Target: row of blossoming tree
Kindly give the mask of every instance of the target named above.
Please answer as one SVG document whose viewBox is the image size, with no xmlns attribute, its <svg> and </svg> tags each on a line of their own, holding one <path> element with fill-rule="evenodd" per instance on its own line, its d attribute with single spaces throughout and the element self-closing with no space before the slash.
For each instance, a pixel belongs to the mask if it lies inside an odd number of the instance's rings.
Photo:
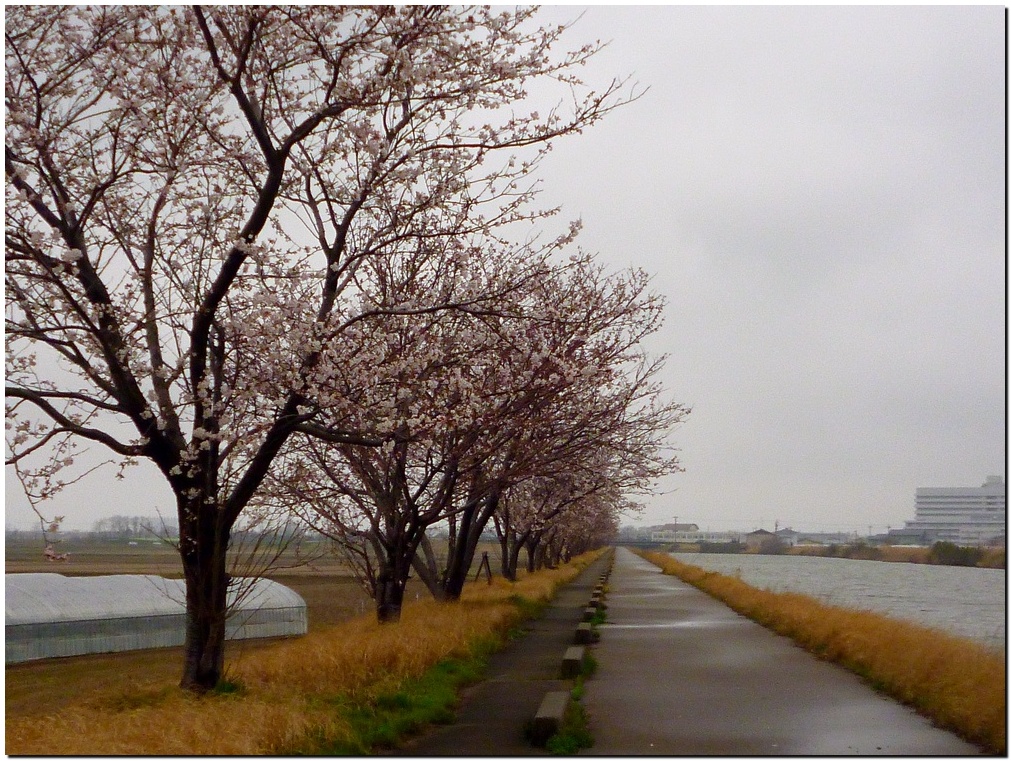
<svg viewBox="0 0 1011 761">
<path fill-rule="evenodd" d="M 687 410 L 660 397 L 657 361 L 647 358 L 640 341 L 657 327 L 662 307 L 639 272 L 608 274 L 582 253 L 569 254 L 579 226 L 545 241 L 536 232 L 555 210 L 537 207 L 534 171 L 554 139 L 580 132 L 632 97 L 620 81 L 595 92 L 573 74 L 600 46 L 556 52 L 563 26 L 538 26 L 532 10 L 447 7 L 16 7 L 6 11 L 5 231 L 7 460 L 33 499 L 42 501 L 73 480 L 76 448 L 97 445 L 122 464 L 148 459 L 175 493 L 188 616 L 182 686 L 200 692 L 217 684 L 223 664 L 230 541 L 237 527 L 291 515 L 335 538 L 372 587 L 381 619 L 396 619 L 411 566 L 440 597 L 458 597 L 481 533 L 492 525 L 502 541 L 503 572 L 514 577 L 520 550 L 550 560 L 611 528 L 628 494 L 678 467 L 663 438 Z M 450 528 L 450 552 L 438 559 L 425 533 L 438 524 Z M 558 103 L 538 113 L 532 101 Z"/>
</svg>

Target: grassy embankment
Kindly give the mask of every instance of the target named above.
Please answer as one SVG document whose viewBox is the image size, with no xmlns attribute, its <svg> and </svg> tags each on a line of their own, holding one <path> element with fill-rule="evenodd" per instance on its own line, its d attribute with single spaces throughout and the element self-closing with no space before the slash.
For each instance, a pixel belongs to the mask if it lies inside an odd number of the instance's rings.
<svg viewBox="0 0 1011 761">
<path fill-rule="evenodd" d="M 803 594 L 776 593 L 751 587 L 739 579 L 682 563 L 663 553 L 645 552 L 639 554 L 662 569 L 725 603 L 734 610 L 787 637 L 822 658 L 842 665 L 868 680 L 875 687 L 909 705 L 941 726 L 988 751 L 997 754 L 1006 754 L 1006 666 L 1004 656 L 968 640 L 878 614 L 827 605 Z"/>
<path fill-rule="evenodd" d="M 200 698 L 181 692 L 172 680 L 163 678 L 92 691 L 79 701 L 49 715 L 6 716 L 6 752 L 10 754 L 126 755 L 278 755 L 330 753 L 359 754 L 391 744 L 427 723 L 451 720 L 457 689 L 480 678 L 485 655 L 500 646 L 523 618 L 552 597 L 556 588 L 576 576 L 598 553 L 589 553 L 558 569 L 527 575 L 514 584 L 498 579 L 490 586 L 483 582 L 468 586 L 460 603 L 438 603 L 430 599 L 407 603 L 401 623 L 379 626 L 370 612 L 344 623 L 313 630 L 305 637 L 277 642 L 244 652 L 242 659 L 226 666 L 226 679 L 217 692 Z M 68 693 L 76 693 L 74 684 L 65 685 Z"/>
</svg>

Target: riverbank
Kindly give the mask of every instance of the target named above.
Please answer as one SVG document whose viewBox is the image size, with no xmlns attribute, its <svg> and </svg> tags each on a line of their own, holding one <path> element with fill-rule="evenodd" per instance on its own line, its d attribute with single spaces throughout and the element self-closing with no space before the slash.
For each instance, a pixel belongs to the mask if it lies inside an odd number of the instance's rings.
<svg viewBox="0 0 1011 761">
<path fill-rule="evenodd" d="M 874 545 L 859 542 L 849 545 L 807 546 L 797 546 L 789 548 L 785 554 L 822 557 L 831 557 L 892 562 L 1002 569 L 1006 568 L 1006 550 L 1002 548 L 993 548 L 962 547 L 948 542 L 938 542 L 930 547 L 921 547 L 886 545 Z"/>
<path fill-rule="evenodd" d="M 513 585 L 501 579 L 469 585 L 457 604 L 423 600 L 407 604 L 399 624 L 378 625 L 371 614 L 300 637 L 267 645 L 226 664 L 226 678 L 215 693 L 199 698 L 183 692 L 167 679 L 146 680 L 140 673 L 134 686 L 88 691 L 87 686 L 68 682 L 63 689 L 82 699 L 58 712 L 6 718 L 6 753 L 17 755 L 278 755 L 336 753 L 360 754 L 395 741 L 427 721 L 446 721 L 459 688 L 481 677 L 484 658 L 506 641 L 511 631 L 598 556 L 599 552 L 580 556 L 561 568 L 526 575 Z"/>
<path fill-rule="evenodd" d="M 906 703 L 939 725 L 992 753 L 1006 753 L 1006 658 L 974 642 L 876 614 L 830 606 L 802 594 L 769 592 L 749 586 L 741 580 L 688 565 L 662 553 L 639 553 L 664 571 L 709 594 L 745 616 L 792 640 L 825 660 L 835 662 L 857 673 L 878 689 Z"/>
</svg>

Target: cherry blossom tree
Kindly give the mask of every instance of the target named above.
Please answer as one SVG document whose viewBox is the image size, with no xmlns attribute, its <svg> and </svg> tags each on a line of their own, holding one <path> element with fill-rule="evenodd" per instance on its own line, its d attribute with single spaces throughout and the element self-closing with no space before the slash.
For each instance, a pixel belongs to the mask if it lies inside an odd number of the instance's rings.
<svg viewBox="0 0 1011 761">
<path fill-rule="evenodd" d="M 495 527 L 502 549 L 502 573 L 507 579 L 516 580 L 520 551 L 527 550 L 527 571 L 533 571 L 546 565 L 552 566 L 575 555 L 601 546 L 613 540 L 617 534 L 619 515 L 637 511 L 638 507 L 604 479 L 599 479 L 595 486 L 588 483 L 579 484 L 579 479 L 563 478 L 544 478 L 527 481 L 503 496 L 503 508 L 494 516 Z"/>
<path fill-rule="evenodd" d="M 476 252 L 510 245 L 502 229 L 549 214 L 532 206 L 532 173 L 551 139 L 583 129 L 619 103 L 621 83 L 591 92 L 573 74 L 598 46 L 555 54 L 563 28 L 537 26 L 533 12 L 454 7 L 16 7 L 7 9 L 5 33 L 5 195 L 7 463 L 17 464 L 35 493 L 50 495 L 70 480 L 61 475 L 74 461 L 67 447 L 100 445 L 120 464 L 145 458 L 155 465 L 175 493 L 188 616 L 182 687 L 202 692 L 217 683 L 223 665 L 227 553 L 231 530 L 261 486 L 279 452 L 298 429 L 311 430 L 319 409 L 354 408 L 357 389 L 336 384 L 355 337 L 377 316 L 480 305 L 480 279 L 452 278 L 420 299 L 405 299 L 382 278 L 388 268 L 437 272 L 449 261 L 462 273 Z M 524 105 L 529 86 L 558 86 L 558 107 L 540 113 Z M 347 430 L 343 440 L 378 446 L 389 438 Z"/>
<path fill-rule="evenodd" d="M 368 418 L 349 427 L 395 431 L 396 439 L 381 449 L 347 441 L 303 443 L 289 468 L 278 468 L 275 476 L 288 503 L 316 529 L 333 537 L 355 563 L 376 599 L 380 620 L 396 620 L 411 566 L 439 599 L 459 598 L 481 535 L 495 514 L 503 491 L 530 478 L 579 481 L 531 526 L 527 541 L 538 542 L 551 517 L 602 490 L 643 489 L 657 476 L 678 470 L 676 458 L 663 450 L 666 434 L 687 412 L 681 405 L 663 401 L 654 377 L 661 364 L 646 359 L 639 342 L 657 327 L 663 303 L 647 292 L 645 275 L 636 271 L 608 277 L 589 257 L 578 256 L 510 289 L 498 289 L 503 296 L 495 308 L 437 316 L 437 320 L 385 323 L 382 342 L 369 361 L 390 381 L 389 389 L 378 382 L 361 384 L 363 400 L 356 410 Z M 448 552 L 440 561 L 425 543 L 426 531 L 438 523 L 449 526 Z"/>
<path fill-rule="evenodd" d="M 385 317 L 380 330 L 358 336 L 353 343 L 360 348 L 330 381 L 332 386 L 353 386 L 358 389 L 355 406 L 321 409 L 309 435 L 293 438 L 271 475 L 262 499 L 293 511 L 316 530 L 332 538 L 375 599 L 380 621 L 398 620 L 406 582 L 414 558 L 428 528 L 460 510 L 457 486 L 463 473 L 471 469 L 490 399 L 476 383 L 480 365 L 490 369 L 489 353 L 498 337 L 486 330 L 484 320 L 523 320 L 520 294 L 553 275 L 547 259 L 560 240 L 539 251 L 524 248 L 512 263 L 498 250 L 480 268 L 468 267 L 470 278 L 483 271 L 485 299 L 480 306 Z M 376 447 L 346 439 L 341 430 L 367 431 L 385 444 Z M 430 287 L 423 280 L 412 276 L 410 283 L 396 286 L 402 293 Z"/>
<path fill-rule="evenodd" d="M 569 277 L 541 283 L 537 325 L 524 328 L 524 351 L 516 352 L 514 397 L 500 410 L 492 426 L 499 436 L 476 475 L 484 482 L 485 501 L 472 500 L 458 515 L 460 527 L 451 544 L 444 584 L 447 597 L 458 596 L 481 535 L 494 517 L 503 547 L 503 570 L 512 579 L 515 575 L 516 535 L 508 513 L 529 479 L 552 486 L 549 507 L 541 510 L 518 545 L 539 541 L 542 529 L 564 510 L 606 492 L 612 493 L 611 504 L 630 505 L 620 494 L 627 492 L 647 493 L 658 477 L 681 470 L 675 453 L 667 443 L 668 435 L 690 412 L 683 404 L 668 400 L 656 379 L 665 358 L 649 358 L 642 347 L 642 340 L 656 330 L 662 317 L 663 301 L 647 291 L 648 279 L 640 270 L 608 275 L 590 259 L 578 260 Z"/>
</svg>

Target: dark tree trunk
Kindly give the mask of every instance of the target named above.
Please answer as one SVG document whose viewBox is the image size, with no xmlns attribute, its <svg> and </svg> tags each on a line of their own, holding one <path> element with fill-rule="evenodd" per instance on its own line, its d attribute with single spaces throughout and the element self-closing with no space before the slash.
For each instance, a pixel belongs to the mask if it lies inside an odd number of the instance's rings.
<svg viewBox="0 0 1011 761">
<path fill-rule="evenodd" d="M 495 524 L 501 550 L 501 567 L 503 577 L 512 582 L 517 581 L 518 573 L 519 555 L 528 538 L 528 534 L 520 536 L 512 526 L 507 515 L 500 520 L 496 515 Z"/>
<path fill-rule="evenodd" d="M 223 672 L 226 631 L 228 574 L 226 565 L 231 528 L 265 476 L 270 464 L 293 429 L 298 399 L 292 395 L 276 420 L 246 471 L 227 500 L 221 501 L 218 477 L 220 462 L 217 442 L 211 442 L 207 449 L 202 448 L 189 476 L 183 481 L 168 474 L 176 494 L 180 536 L 179 547 L 186 586 L 186 626 L 183 675 L 180 684 L 182 688 L 200 693 L 215 688 Z M 218 332 L 217 337 L 204 347 L 209 353 L 214 397 L 220 400 L 221 366 L 224 360 L 224 340 Z M 217 419 L 203 417 L 203 430 L 213 433 L 219 429 Z"/>
<path fill-rule="evenodd" d="M 500 546 L 501 556 L 501 572 L 504 578 L 512 582 L 516 582 L 516 559 L 512 551 L 516 544 L 517 538 L 511 522 L 508 506 L 493 515 L 493 520 Z"/>
<path fill-rule="evenodd" d="M 476 543 L 467 542 L 455 555 L 454 561 L 450 567 L 443 585 L 444 598 L 448 600 L 459 600 L 476 552 Z"/>
<path fill-rule="evenodd" d="M 526 544 L 527 556 L 527 568 L 528 572 L 532 573 L 537 570 L 537 565 L 541 538 L 532 536 L 528 540 Z"/>
<path fill-rule="evenodd" d="M 461 513 L 459 530 L 455 543 L 447 560 L 447 571 L 443 586 L 446 599 L 453 600 L 459 599 L 474 559 L 481 535 L 498 506 L 498 494 L 493 494 L 468 507 Z"/>
<path fill-rule="evenodd" d="M 228 576 L 226 572 L 226 554 L 228 543 L 228 529 L 219 522 L 217 513 L 205 510 L 198 520 L 180 523 L 180 548 L 186 585 L 186 622 L 183 675 L 180 684 L 181 688 L 197 692 L 206 692 L 216 686 L 223 672 L 226 628 Z"/>
<path fill-rule="evenodd" d="M 522 540 L 513 533 L 511 545 L 509 549 L 508 562 L 510 575 L 509 578 L 512 581 L 516 581 L 518 576 L 519 559 L 520 553 L 525 543 L 525 538 Z"/>
<path fill-rule="evenodd" d="M 383 623 L 394 623 L 399 621 L 402 611 L 406 579 L 396 579 L 394 574 L 385 572 L 380 575 L 377 585 L 376 608 L 378 622 Z"/>
<path fill-rule="evenodd" d="M 548 568 L 556 568 L 560 562 L 561 554 L 561 548 L 553 539 L 545 546 L 545 560 Z"/>
<path fill-rule="evenodd" d="M 440 600 L 445 599 L 440 570 L 438 560 L 426 534 L 422 539 L 419 548 L 422 552 L 416 553 L 412 561 L 412 566 L 418 576 L 426 586 L 435 599 Z"/>
<path fill-rule="evenodd" d="M 500 571 L 504 578 L 511 581 L 515 581 L 515 578 L 511 571 L 509 563 L 509 551 L 510 543 L 509 534 L 498 531 L 498 537 L 500 548 Z"/>
<path fill-rule="evenodd" d="M 385 551 L 380 559 L 381 566 L 375 583 L 377 619 L 381 623 L 393 623 L 400 620 L 406 586 L 418 547 L 425 530 L 417 527 L 409 531 L 402 530 L 395 532 L 393 541 L 383 543 Z"/>
<path fill-rule="evenodd" d="M 469 507 L 460 516 L 459 531 L 447 557 L 447 567 L 442 587 L 446 599 L 455 600 L 459 599 L 476 549 L 476 544 L 471 538 L 472 529 L 474 525 L 474 513 L 477 507 Z"/>
</svg>

